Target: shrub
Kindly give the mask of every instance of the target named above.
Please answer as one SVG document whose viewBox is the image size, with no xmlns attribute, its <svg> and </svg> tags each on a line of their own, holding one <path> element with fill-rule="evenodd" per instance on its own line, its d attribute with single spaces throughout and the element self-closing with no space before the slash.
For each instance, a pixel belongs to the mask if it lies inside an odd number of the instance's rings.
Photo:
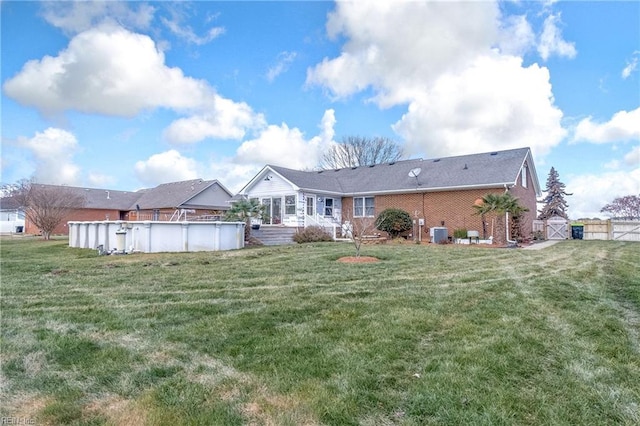
<svg viewBox="0 0 640 426">
<path fill-rule="evenodd" d="M 456 239 L 462 239 L 467 238 L 467 229 L 463 228 L 458 228 L 460 229 L 455 229 L 453 232 L 453 237 Z"/>
<path fill-rule="evenodd" d="M 301 231 L 299 231 L 293 236 L 293 240 L 297 243 L 321 242 L 326 241 L 333 241 L 332 236 L 321 227 L 317 226 L 308 227 Z"/>
<path fill-rule="evenodd" d="M 376 220 L 375 226 L 379 230 L 387 232 L 392 238 L 396 238 L 402 233 L 411 230 L 413 226 L 413 223 L 410 215 L 406 211 L 399 209 L 387 209 L 382 211 Z"/>
</svg>

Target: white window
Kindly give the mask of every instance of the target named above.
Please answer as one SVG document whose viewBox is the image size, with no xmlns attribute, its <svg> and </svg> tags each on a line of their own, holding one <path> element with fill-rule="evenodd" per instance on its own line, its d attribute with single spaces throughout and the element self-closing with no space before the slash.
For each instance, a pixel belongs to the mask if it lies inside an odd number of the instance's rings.
<svg viewBox="0 0 640 426">
<path fill-rule="evenodd" d="M 521 186 L 525 188 L 527 187 L 527 168 L 528 167 L 524 166 L 521 171 Z"/>
<path fill-rule="evenodd" d="M 313 216 L 315 213 L 315 209 L 314 204 L 315 198 L 312 196 L 307 196 L 306 201 L 306 214 L 309 216 Z"/>
<path fill-rule="evenodd" d="M 374 217 L 374 197 L 354 197 L 354 217 Z"/>
<path fill-rule="evenodd" d="M 285 214 L 288 215 L 295 215 L 296 213 L 296 196 L 294 195 L 289 195 L 285 196 Z"/>
</svg>

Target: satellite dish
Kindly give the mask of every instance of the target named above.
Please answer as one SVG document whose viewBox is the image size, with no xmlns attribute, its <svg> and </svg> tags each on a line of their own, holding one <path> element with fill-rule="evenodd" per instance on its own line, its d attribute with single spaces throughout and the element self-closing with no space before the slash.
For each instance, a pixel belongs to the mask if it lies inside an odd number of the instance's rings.
<svg viewBox="0 0 640 426">
<path fill-rule="evenodd" d="M 421 172 L 421 168 L 417 167 L 419 168 L 415 168 L 409 171 L 409 177 L 412 177 L 417 178 L 417 177 Z"/>
</svg>

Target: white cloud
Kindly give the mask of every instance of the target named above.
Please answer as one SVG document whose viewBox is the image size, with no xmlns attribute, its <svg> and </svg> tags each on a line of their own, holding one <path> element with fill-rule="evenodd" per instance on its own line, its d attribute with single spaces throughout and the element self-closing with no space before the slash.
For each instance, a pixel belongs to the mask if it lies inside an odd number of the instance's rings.
<svg viewBox="0 0 640 426">
<path fill-rule="evenodd" d="M 176 120 L 166 128 L 163 135 L 166 140 L 175 143 L 194 143 L 207 138 L 228 139 L 242 139 L 245 135 L 247 129 L 258 129 L 266 126 L 266 120 L 262 114 L 256 114 L 247 103 L 238 103 L 217 95 L 212 95 L 207 108 L 202 108 L 201 112 L 195 113 L 189 117 Z"/>
<path fill-rule="evenodd" d="M 226 31 L 224 27 L 211 27 L 201 36 L 197 35 L 191 26 L 184 24 L 184 21 L 190 18 L 188 3 L 178 2 L 168 6 L 169 13 L 171 14 L 171 19 L 169 19 L 162 17 L 161 21 L 169 30 L 173 34 L 189 43 L 197 45 L 203 45 L 208 43 L 222 35 Z"/>
<path fill-rule="evenodd" d="M 106 188 L 111 186 L 116 183 L 116 179 L 112 176 L 106 175 L 104 174 L 92 172 L 88 174 L 87 179 L 89 186 L 93 187 L 102 188 Z"/>
<path fill-rule="evenodd" d="M 560 14 L 550 14 L 544 21 L 542 34 L 541 34 L 538 46 L 538 52 L 544 61 L 554 54 L 562 57 L 573 58 L 577 55 L 574 42 L 568 42 L 563 39 L 561 31 L 557 25 L 561 23 Z"/>
<path fill-rule="evenodd" d="M 376 91 L 375 101 L 383 107 L 411 101 L 417 92 L 424 92 L 425 86 L 444 72 L 464 68 L 479 52 L 484 52 L 497 41 L 499 10 L 495 2 L 337 2 L 335 11 L 329 15 L 327 30 L 330 37 L 344 36 L 347 40 L 339 57 L 332 59 L 326 58 L 319 64 L 307 70 L 307 85 L 317 84 L 328 88 L 333 96 L 340 98 L 349 96 L 371 87 Z"/>
<path fill-rule="evenodd" d="M 516 55 L 520 56 L 524 54 L 535 45 L 535 35 L 532 28 L 525 15 L 506 16 L 500 25 L 499 42 L 500 52 L 509 55 Z"/>
<path fill-rule="evenodd" d="M 618 197 L 640 193 L 640 168 L 636 168 L 628 172 L 622 171 L 611 172 L 598 175 L 592 174 L 579 175 L 571 177 L 566 184 L 566 191 L 574 195 L 565 198 L 569 206 L 569 214 L 571 219 L 588 218 L 605 218 L 609 215 L 605 213 L 600 213 L 600 209 Z"/>
<path fill-rule="evenodd" d="M 408 110 L 393 128 L 405 138 L 408 154 L 448 155 L 529 145 L 537 156 L 544 155 L 566 135 L 561 125 L 562 113 L 555 105 L 548 70 L 535 64 L 524 68 L 521 58 L 513 55 L 523 53 L 535 46 L 535 35 L 525 16 L 501 16 L 497 2 L 340 2 L 329 17 L 327 28 L 330 37 L 343 36 L 346 40 L 338 57 L 325 59 L 307 72 L 307 84 L 326 87 L 335 98 L 343 98 L 369 89 L 380 108 L 408 104 Z M 555 25 L 555 17 L 548 25 Z"/>
<path fill-rule="evenodd" d="M 302 132 L 296 128 L 290 128 L 284 123 L 279 126 L 275 125 L 270 125 L 255 139 L 243 142 L 237 151 L 237 157 L 236 161 L 249 164 L 266 163 L 283 166 L 295 169 L 302 169 L 315 166 L 309 159 L 317 157 L 317 153 L 313 152 L 308 145 Z"/>
<path fill-rule="evenodd" d="M 266 77 L 269 82 L 273 82 L 277 76 L 287 71 L 297 56 L 297 52 L 290 52 L 284 51 L 278 55 L 276 64 L 268 69 Z"/>
<path fill-rule="evenodd" d="M 73 161 L 73 157 L 78 149 L 78 143 L 76 138 L 71 132 L 56 128 L 48 128 L 43 132 L 36 132 L 35 136 L 31 138 L 19 138 L 18 144 L 29 151 L 32 155 L 35 165 L 34 178 L 41 183 L 75 185 L 79 184 L 79 175 L 80 169 Z"/>
<path fill-rule="evenodd" d="M 212 96 L 212 88 L 204 81 L 185 77 L 180 69 L 165 66 L 163 53 L 157 50 L 153 40 L 147 36 L 130 32 L 120 27 L 104 25 L 79 34 L 70 41 L 69 46 L 55 57 L 47 56 L 41 59 L 27 62 L 19 73 L 5 82 L 4 93 L 24 105 L 35 107 L 44 113 L 57 113 L 73 109 L 81 112 L 130 117 L 146 109 L 161 107 L 184 109 L 200 107 Z"/>
<path fill-rule="evenodd" d="M 603 123 L 597 123 L 593 121 L 592 117 L 585 118 L 579 122 L 575 129 L 573 141 L 583 141 L 595 143 L 602 143 L 623 142 L 633 140 L 637 141 L 640 140 L 640 108 L 630 111 L 620 111 L 614 114 L 610 121 Z"/>
<path fill-rule="evenodd" d="M 212 158 L 207 165 L 190 157 L 185 157 L 176 150 L 171 150 L 155 155 L 144 161 L 138 161 L 135 165 L 136 175 L 147 187 L 167 182 L 185 180 L 200 177 L 207 179 L 218 179 L 230 190 L 236 192 L 243 186 L 267 163 L 298 169 L 309 169 L 318 165 L 319 155 L 323 148 L 333 142 L 334 134 L 334 126 L 336 122 L 334 110 L 330 109 L 324 112 L 319 128 L 319 134 L 307 139 L 298 128 L 289 128 L 286 124 L 265 126 L 260 132 L 257 138 L 244 142 L 237 150 L 235 156 L 227 158 Z"/>
<path fill-rule="evenodd" d="M 206 32 L 204 36 L 200 36 L 196 35 L 192 28 L 188 26 L 181 26 L 180 23 L 162 18 L 162 21 L 173 34 L 183 39 L 192 44 L 201 45 L 207 44 L 216 38 L 225 33 L 225 28 L 221 27 L 212 27 Z"/>
<path fill-rule="evenodd" d="M 6 95 L 13 98 L 23 105 L 32 106 L 47 115 L 73 110 L 83 112 L 125 117 L 132 117 L 144 111 L 163 107 L 191 115 L 177 120 L 165 130 L 165 136 L 170 142 L 193 143 L 208 137 L 238 139 L 243 137 L 247 128 L 259 128 L 264 126 L 264 116 L 254 113 L 246 103 L 236 103 L 217 94 L 207 82 L 185 76 L 181 69 L 166 67 L 163 53 L 158 50 L 153 40 L 145 35 L 133 33 L 117 26 L 104 25 L 76 35 L 70 42 L 69 46 L 55 57 L 47 56 L 41 59 L 27 62 L 19 73 L 5 82 L 3 87 Z"/>
<path fill-rule="evenodd" d="M 175 150 L 170 150 L 165 152 L 153 155 L 146 160 L 136 162 L 134 167 L 135 173 L 139 180 L 143 183 L 151 186 L 169 182 L 186 180 L 198 178 L 199 176 L 200 167 L 197 161 L 191 158 L 185 157 Z"/>
<path fill-rule="evenodd" d="M 207 175 L 206 179 L 217 179 L 228 189 L 235 194 L 255 176 L 264 165 L 265 164 L 240 164 L 234 163 L 234 158 L 223 158 L 212 162 L 211 162 L 207 169 Z"/>
<path fill-rule="evenodd" d="M 640 167 L 640 145 L 635 145 L 637 146 L 633 147 L 631 151 L 625 155 L 624 159 L 624 163 L 632 167 Z M 640 185 L 640 181 L 639 180 L 638 185 Z"/>
<path fill-rule="evenodd" d="M 623 79 L 627 79 L 637 68 L 640 55 L 640 51 L 635 51 L 632 56 L 632 57 L 627 63 L 627 64 L 623 70 L 622 69 L 621 75 Z"/>
<path fill-rule="evenodd" d="M 328 110 L 324 113 L 320 127 L 321 131 L 319 135 L 315 136 L 308 140 L 305 139 L 303 134 L 298 128 L 290 128 L 284 123 L 279 126 L 271 125 L 264 129 L 256 139 L 246 141 L 238 148 L 235 162 L 242 164 L 259 164 L 263 165 L 266 163 L 296 169 L 311 169 L 318 165 L 321 151 L 332 142 L 334 135 L 335 115 L 333 110 Z"/>
<path fill-rule="evenodd" d="M 153 18 L 155 8 L 145 3 L 135 3 L 115 1 L 51 1 L 42 3 L 44 19 L 52 25 L 63 30 L 68 34 L 75 34 L 86 30 L 105 22 L 117 23 L 124 27 L 134 29 L 143 29 L 148 28 Z M 133 4 L 137 4 L 137 9 L 132 8 Z"/>
<path fill-rule="evenodd" d="M 535 64 L 523 69 L 521 58 L 494 55 L 479 57 L 472 66 L 459 73 L 444 73 L 424 95 L 411 103 L 407 113 L 392 127 L 405 138 L 407 151 L 411 153 L 425 153 L 430 156 L 441 156 L 529 146 L 536 156 L 542 156 L 561 141 L 566 133 L 560 124 L 562 112 L 554 106 L 548 70 Z"/>
</svg>

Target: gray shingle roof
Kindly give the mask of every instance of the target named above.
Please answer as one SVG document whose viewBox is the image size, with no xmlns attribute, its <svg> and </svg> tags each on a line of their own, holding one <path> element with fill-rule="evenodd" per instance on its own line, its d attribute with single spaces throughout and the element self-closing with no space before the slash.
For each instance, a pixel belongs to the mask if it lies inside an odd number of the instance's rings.
<svg viewBox="0 0 640 426">
<path fill-rule="evenodd" d="M 231 196 L 228 190 L 216 180 L 206 181 L 199 179 L 162 184 L 156 187 L 137 191 L 122 191 L 103 189 L 62 186 L 67 190 L 82 196 L 85 201 L 84 208 L 91 209 L 109 209 L 125 211 L 130 210 L 136 210 L 137 206 L 144 209 L 177 208 L 212 185 L 217 183 L 221 188 Z M 37 184 L 48 187 L 58 187 L 57 185 Z"/>
<path fill-rule="evenodd" d="M 13 197 L 3 197 L 1 198 L 0 199 L 0 210 L 16 210 L 22 207 L 18 201 Z"/>
<path fill-rule="evenodd" d="M 141 194 L 139 198 L 133 206 L 135 210 L 135 204 L 139 205 L 140 209 L 177 208 L 218 181 L 214 180 L 210 181 L 205 181 L 201 179 L 194 179 L 194 180 L 166 183 L 153 188 L 139 191 Z"/>
<path fill-rule="evenodd" d="M 125 210 L 129 210 L 132 205 L 135 205 L 135 201 L 140 197 L 140 193 L 133 191 L 120 191 L 105 189 L 89 188 L 41 184 L 35 184 L 39 186 L 55 188 L 64 188 L 65 191 L 69 191 L 84 198 L 85 202 L 83 207 L 89 209 L 102 209 Z"/>
<path fill-rule="evenodd" d="M 457 189 L 477 187 L 499 187 L 514 184 L 525 161 L 530 154 L 529 147 L 509 150 L 431 159 L 414 159 L 362 167 L 315 171 L 299 171 L 271 165 L 269 167 L 300 188 L 345 194 L 389 193 L 422 190 Z M 418 172 L 417 177 L 410 176 L 411 169 Z M 538 192 L 537 177 L 534 170 L 536 190 Z M 533 167 L 532 160 L 529 167 Z"/>
</svg>

